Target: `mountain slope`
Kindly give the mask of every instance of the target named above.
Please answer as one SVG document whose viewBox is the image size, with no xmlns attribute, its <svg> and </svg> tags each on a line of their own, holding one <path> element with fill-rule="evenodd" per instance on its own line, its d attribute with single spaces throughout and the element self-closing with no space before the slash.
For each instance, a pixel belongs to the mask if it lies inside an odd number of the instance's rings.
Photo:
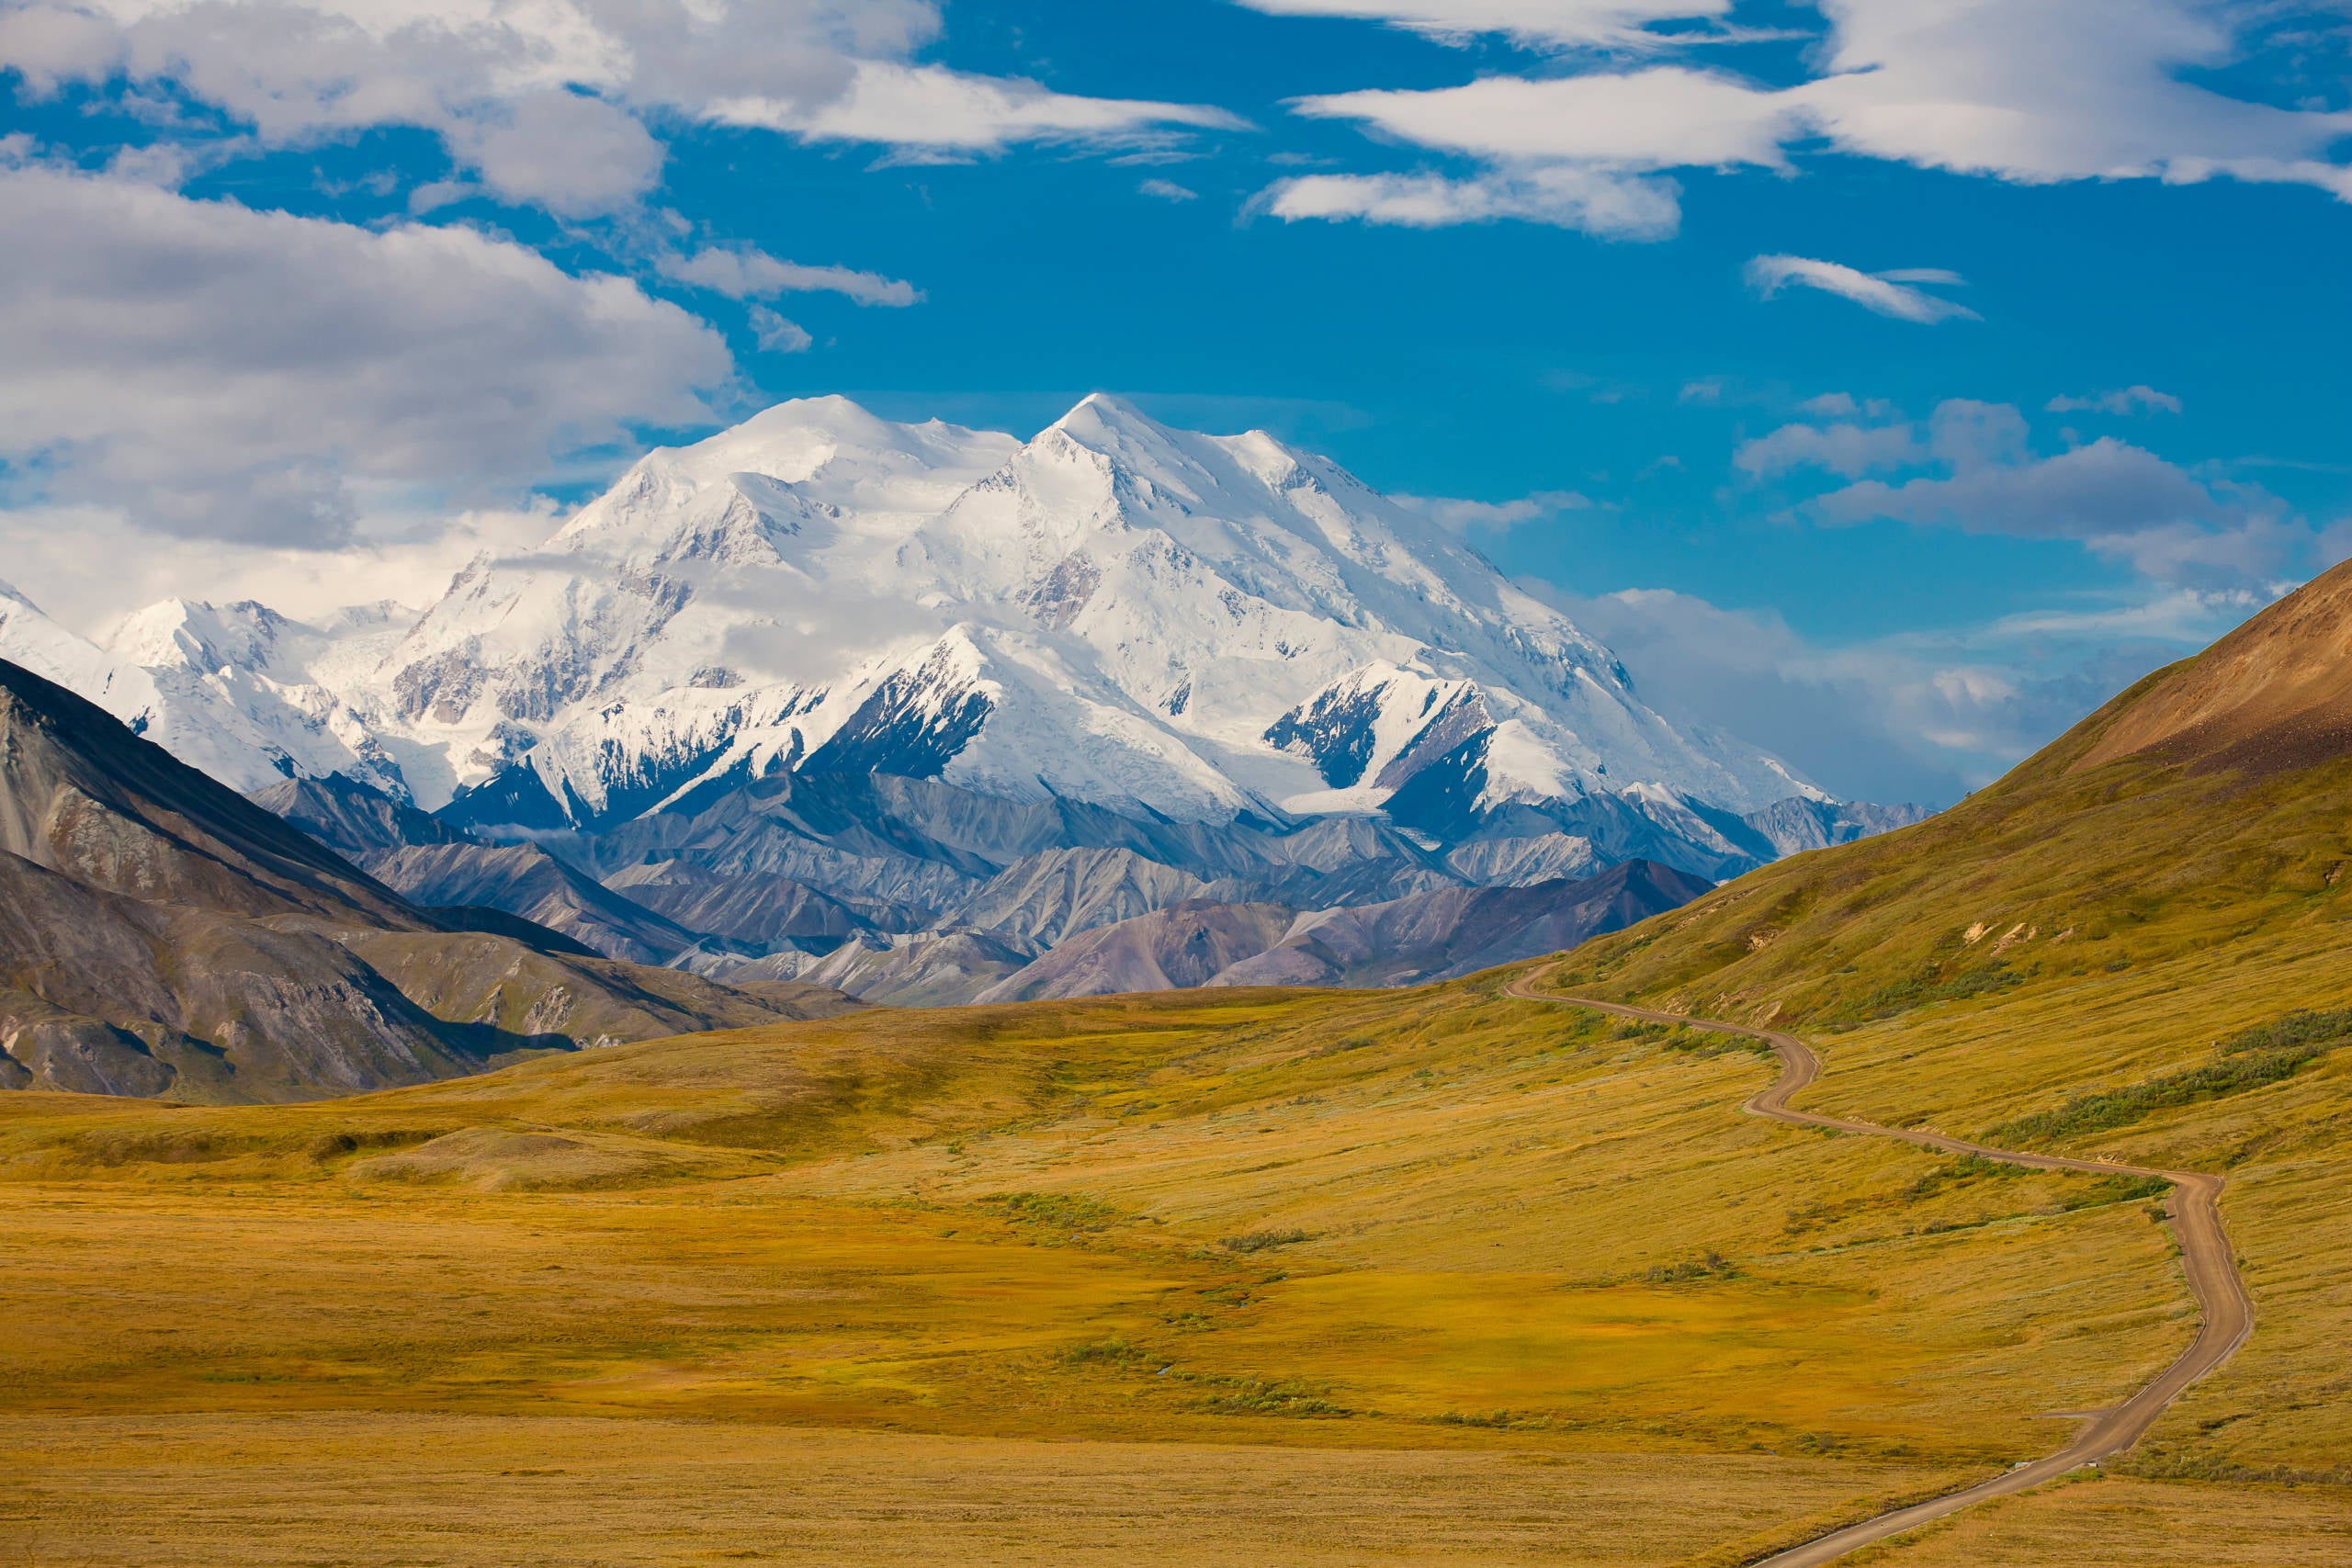
<svg viewBox="0 0 2352 1568">
<path fill-rule="evenodd" d="M 102 889 L 138 897 L 256 915 L 304 912 L 401 928 L 423 923 L 397 897 L 281 820 L 131 733 L 110 715 L 18 666 L 0 661 L 0 849 Z"/>
<path fill-rule="evenodd" d="M 2352 847 L 2340 824 L 2352 797 L 2352 730 L 2332 716 L 2352 710 L 2352 579 L 2341 566 L 2254 618 L 2205 654 L 2147 677 L 1989 787 L 1932 819 L 1866 841 L 1796 856 L 1738 879 L 1669 922 L 1599 944 L 1572 967 L 1620 992 L 1788 1020 L 1859 1021 L 1941 998 L 1983 994 L 2172 962 L 2259 931 L 2299 943 L 2332 934 Z"/>
<path fill-rule="evenodd" d="M 741 992 L 697 977 L 566 954 L 517 922 L 521 942 L 489 921 L 417 908 L 283 821 L 132 734 L 109 715 L 24 669 L 0 661 L 0 1086 L 227 1100 L 304 1099 L 478 1072 L 504 1055 L 809 1016 L 854 1004 L 817 987 Z M 483 845 L 448 844 L 442 851 L 513 854 Z"/>
<path fill-rule="evenodd" d="M 1576 945 L 1597 932 L 1616 930 L 1705 893 L 1711 885 L 1651 863 L 1635 861 L 1593 876 L 1510 887 L 1441 887 L 1379 903 L 1307 912 L 1275 904 L 1190 901 L 1079 933 L 975 997 L 979 1002 L 1006 1002 L 1211 986 L 1402 986 L 1452 978 Z"/>
<path fill-rule="evenodd" d="M 2149 676 L 2000 781 L 1937 818 L 1866 842 L 1804 854 L 1753 873 L 1675 912 L 1569 953 L 1554 977 L 1561 989 L 1796 1029 L 1827 1065 L 1809 1108 L 2019 1147 L 2227 1176 L 2222 1203 L 2256 1310 L 2254 1336 L 2231 1362 L 2187 1393 L 2132 1461 L 2149 1473 L 2211 1477 L 2341 1475 L 2342 1427 L 2309 1393 L 2352 1376 L 2344 1348 L 2352 1313 L 2352 734 L 2335 721 L 2352 706 L 2352 567 L 2339 567 L 2264 612 L 2204 655 Z"/>
</svg>

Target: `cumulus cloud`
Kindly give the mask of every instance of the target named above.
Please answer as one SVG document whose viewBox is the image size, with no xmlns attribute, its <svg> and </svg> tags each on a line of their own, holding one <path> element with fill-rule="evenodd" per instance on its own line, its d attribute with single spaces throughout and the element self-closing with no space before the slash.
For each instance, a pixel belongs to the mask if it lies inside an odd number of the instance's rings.
<svg viewBox="0 0 2352 1568">
<path fill-rule="evenodd" d="M 1897 484 L 1866 479 L 1814 502 L 1812 511 L 1824 521 L 1838 524 L 1883 519 L 2028 537 L 2095 539 L 2186 527 L 2200 528 L 2230 520 L 2237 512 L 2181 469 L 2143 448 L 2106 437 L 2055 456 L 2018 461 L 1962 457 L 1950 477 L 1916 479 Z"/>
<path fill-rule="evenodd" d="M 2339 155 L 2352 113 L 2318 107 L 2286 108 L 2229 95 L 2193 77 L 2233 61 L 2259 7 L 2218 8 L 2200 0 L 1819 0 L 1830 31 L 1815 76 L 1782 87 L 1672 64 L 1539 76 L 1495 75 L 1454 88 L 1317 95 L 1294 106 L 1304 115 L 1350 119 L 1389 140 L 1469 156 L 1523 180 L 1532 165 L 1647 172 L 1686 167 L 1789 167 L 1792 148 L 1816 144 L 1836 152 L 2025 183 L 2140 177 L 2183 183 L 2220 177 L 2313 185 L 2352 200 L 2352 168 Z M 1712 16 L 1712 7 L 1460 0 L 1254 0 L 1261 8 L 1376 16 L 1429 31 L 1490 31 L 1528 36 L 1546 13 L 1564 18 L 1565 40 L 1668 47 L 1675 38 L 1647 26 L 1666 16 Z"/>
<path fill-rule="evenodd" d="M 94 505 L 39 506 L 0 515 L 0 545 L 11 579 L 49 615 L 85 636 L 98 637 L 130 612 L 174 596 L 223 603 L 254 598 L 296 619 L 322 618 L 362 597 L 421 607 L 438 600 L 458 570 L 481 551 L 504 557 L 542 544 L 560 524 L 551 502 L 518 508 L 409 510 L 398 498 L 362 491 L 349 536 L 333 551 L 272 543 L 159 536 L 117 510 Z M 91 570 L 93 559 L 108 563 L 104 572 Z"/>
<path fill-rule="evenodd" d="M 1905 269 L 1871 275 L 1840 264 L 1786 254 L 1765 254 L 1752 258 L 1743 270 L 1746 280 L 1766 299 L 1790 286 L 1809 288 L 1845 298 L 1877 314 L 1925 324 L 1953 319 L 1980 320 L 1975 311 L 1912 286 L 1918 283 L 1954 285 L 1964 282 L 1955 274 L 1939 269 Z"/>
<path fill-rule="evenodd" d="M 1800 112 L 1730 75 L 1679 66 L 1657 66 L 1623 74 L 1597 73 L 1540 80 L 1498 74 L 1452 89 L 1363 91 L 1305 97 L 1292 107 L 1306 117 L 1362 121 L 1400 141 L 1509 162 L 1578 163 L 1616 169 L 1648 170 L 1690 166 L 1786 166 L 1782 145 L 1803 130 Z"/>
<path fill-rule="evenodd" d="M 2178 414 L 2184 410 L 2180 398 L 2143 384 L 2138 384 L 2123 389 L 2083 397 L 2066 396 L 2052 397 L 2044 406 L 2047 412 L 2099 412 L 2119 415 L 2162 412 Z"/>
<path fill-rule="evenodd" d="M 416 127 L 437 134 L 452 158 L 500 197 L 576 217 L 628 208 L 658 184 L 665 153 L 647 125 L 667 118 L 768 127 L 808 138 L 926 148 L 994 149 L 1021 140 L 1113 140 L 1158 127 L 1232 125 L 1220 110 L 1059 95 L 1031 83 L 968 75 L 908 62 L 941 30 L 933 0 L 537 0 L 524 6 L 490 0 L 20 0 L 0 14 L 0 69 L 15 68 L 32 93 L 120 81 L 147 97 L 175 96 L 219 111 L 268 147 L 302 146 L 381 126 Z"/>
<path fill-rule="evenodd" d="M 476 169 L 484 187 L 512 205 L 536 204 L 561 216 L 582 217 L 609 211 L 635 202 L 659 185 L 667 152 L 637 118 L 625 110 L 600 98 L 561 91 L 532 94 L 453 122 L 444 134 L 454 157 Z"/>
<path fill-rule="evenodd" d="M 183 536 L 321 547 L 348 540 L 357 509 L 354 487 L 529 482 L 572 453 L 633 439 L 637 429 L 707 422 L 734 370 L 723 341 L 700 321 L 616 276 L 571 276 L 529 249 L 460 229 L 401 226 L 381 231 L 185 197 L 151 186 L 36 166 L 0 171 L 0 453 L 15 503 L 89 504 L 129 513 L 153 530 Z"/>
<path fill-rule="evenodd" d="M 710 247 L 686 254 L 669 254 L 657 261 L 658 269 L 664 276 L 740 299 L 772 297 L 788 292 L 834 292 L 863 305 L 905 307 L 919 303 L 924 296 L 909 282 L 836 265 L 807 265 L 775 258 L 749 246 Z"/>
<path fill-rule="evenodd" d="M 1458 181 L 1434 174 L 1365 175 L 1315 175 L 1280 181 L 1261 197 L 1261 209 L 1286 220 L 1355 219 L 1384 225 L 1426 228 L 1510 219 L 1542 222 L 1613 239 L 1651 240 L 1670 237 L 1679 223 L 1679 192 L 1673 182 L 1564 165 Z"/>
</svg>

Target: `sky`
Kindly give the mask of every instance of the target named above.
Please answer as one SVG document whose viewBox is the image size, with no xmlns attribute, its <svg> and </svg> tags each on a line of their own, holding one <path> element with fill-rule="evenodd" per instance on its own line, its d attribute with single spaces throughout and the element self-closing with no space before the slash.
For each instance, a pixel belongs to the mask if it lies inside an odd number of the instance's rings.
<svg viewBox="0 0 2352 1568">
<path fill-rule="evenodd" d="M 887 415 L 1035 432 L 1091 390 L 1118 391 L 1171 425 L 1272 431 L 1432 510 L 1616 649 L 1652 704 L 1754 739 L 1843 796 L 1949 805 L 2152 668 L 2186 654 L 2352 550 L 2352 0 L 0 0 L 0 576 L 84 632 L 161 596 L 257 597 L 297 615 L 366 597 L 424 603 L 475 549 L 535 540 L 650 445 L 694 439 L 781 398 L 840 391 Z"/>
</svg>

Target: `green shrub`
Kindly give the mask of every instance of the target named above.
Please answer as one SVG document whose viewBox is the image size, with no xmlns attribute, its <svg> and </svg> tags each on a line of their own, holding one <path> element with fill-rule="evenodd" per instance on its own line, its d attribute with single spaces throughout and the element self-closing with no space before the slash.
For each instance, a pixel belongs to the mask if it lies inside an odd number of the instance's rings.
<svg viewBox="0 0 2352 1568">
<path fill-rule="evenodd" d="M 2004 1123 L 1986 1135 L 1990 1142 L 2049 1142 L 2131 1125 L 2159 1111 L 2237 1094 L 2290 1078 L 2301 1067 L 2352 1038 L 2352 1010 L 2292 1012 L 2269 1024 L 2253 1027 L 2218 1043 L 2213 1062 L 2164 1076 L 2120 1089 L 2075 1097 L 2055 1111 L 2036 1113 Z"/>
<path fill-rule="evenodd" d="M 1257 1230 L 1221 1238 L 1217 1244 L 1228 1251 L 1246 1254 L 1258 1252 L 1270 1248 L 1299 1244 L 1312 1239 L 1310 1233 L 1298 1228 L 1277 1230 Z"/>
</svg>

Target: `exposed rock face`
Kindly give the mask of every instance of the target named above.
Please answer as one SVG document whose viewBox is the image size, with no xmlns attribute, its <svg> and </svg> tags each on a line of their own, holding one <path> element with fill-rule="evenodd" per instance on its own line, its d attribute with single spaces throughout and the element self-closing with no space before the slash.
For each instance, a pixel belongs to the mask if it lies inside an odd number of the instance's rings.
<svg viewBox="0 0 2352 1568">
<path fill-rule="evenodd" d="M 1213 983 L 1217 976 L 1242 959 L 1266 951 L 1281 939 L 1295 919 L 1295 911 L 1281 905 L 1188 902 L 1130 920 L 1085 932 L 974 998 L 982 1002 L 1001 1002 L 1194 987 Z"/>
<path fill-rule="evenodd" d="M 0 849 L 91 886 L 141 899 L 190 905 L 244 915 L 311 912 L 355 918 L 390 926 L 422 923 L 398 897 L 279 818 L 140 739 L 105 711 L 17 666 L 0 661 Z"/>
<path fill-rule="evenodd" d="M 462 830 L 361 782 L 337 773 L 323 779 L 303 777 L 286 780 L 253 795 L 254 803 L 278 817 L 342 856 L 357 863 L 370 855 L 404 847 L 481 841 Z"/>
<path fill-rule="evenodd" d="M 1203 896 L 1208 885 L 1188 873 L 1145 858 L 1125 848 L 1054 849 L 1021 858 L 981 886 L 955 913 L 956 922 L 989 931 L 1008 944 L 1043 953 L 1076 931 L 1113 923 Z"/>
<path fill-rule="evenodd" d="M 571 938 L 600 953 L 637 964 L 665 964 L 701 942 L 702 936 L 609 889 L 534 845 L 453 842 L 401 847 L 368 856 L 368 868 L 389 886 L 422 905 L 484 906 L 506 911 Z"/>
<path fill-rule="evenodd" d="M 1443 887 L 1378 904 L 1301 913 L 1280 905 L 1188 903 L 1082 933 L 976 997 L 984 1003 L 1204 986 L 1392 986 L 1444 979 L 1575 945 L 1591 935 L 1622 928 L 1701 896 L 1712 886 L 1665 866 L 1637 860 L 1586 879 L 1553 881 L 1524 887 Z"/>
<path fill-rule="evenodd" d="M 861 935 L 801 973 L 800 978 L 882 1004 L 901 1007 L 945 1006 L 965 1003 L 1026 964 L 1030 955 L 983 932 L 948 931 L 889 939 Z M 766 971 L 773 960 L 724 974 L 730 986 Z"/>
<path fill-rule="evenodd" d="M 511 916 L 420 908 L 295 829 L 141 739 L 106 713 L 26 671 L 0 661 L 0 1087 L 225 1100 L 294 1100 L 478 1072 L 515 1052 L 549 1050 L 815 1015 L 856 1005 L 821 987 L 764 985 L 747 992 L 689 975 L 566 953 L 562 939 Z M 338 807 L 327 826 L 353 837 L 445 834 L 422 814 L 378 809 L 380 797 Z M 518 853 L 472 842 L 388 851 L 490 858 Z M 604 891 L 558 865 L 563 886 Z"/>
<path fill-rule="evenodd" d="M 152 1096 L 175 1090 L 196 1100 L 277 1100 L 413 1083 L 476 1071 L 500 1051 L 568 1044 L 569 1041 L 525 1039 L 437 1020 L 332 937 L 186 905 L 148 902 L 97 889 L 0 852 L 0 1047 L 28 1076 L 17 1086 Z"/>
<path fill-rule="evenodd" d="M 1220 986 L 1267 985 L 1388 986 L 1446 979 L 1573 946 L 1600 932 L 1617 930 L 1698 897 L 1712 886 L 1656 863 L 1635 860 L 1593 876 L 1516 887 L 1442 888 L 1383 904 L 1302 914 L 1274 946 L 1224 969 L 1208 983 Z"/>
</svg>

